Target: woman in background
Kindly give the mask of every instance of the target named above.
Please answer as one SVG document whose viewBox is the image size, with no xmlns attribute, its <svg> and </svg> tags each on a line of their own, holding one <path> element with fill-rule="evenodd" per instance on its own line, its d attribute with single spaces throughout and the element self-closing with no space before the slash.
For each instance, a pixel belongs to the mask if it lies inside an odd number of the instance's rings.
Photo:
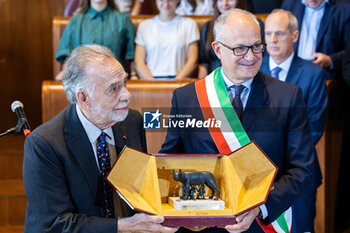
<svg viewBox="0 0 350 233">
<path fill-rule="evenodd" d="M 156 5 L 160 13 L 153 18 L 142 21 L 139 25 L 136 38 L 135 61 L 135 69 L 137 74 L 140 79 L 146 79 L 163 78 L 180 80 L 189 77 L 196 68 L 198 56 L 198 49 L 199 31 L 196 23 L 194 20 L 176 15 L 175 10 L 180 0 L 156 0 Z"/>
<path fill-rule="evenodd" d="M 134 44 L 135 32 L 134 27 L 129 17 L 124 14 L 118 12 L 114 0 L 81 0 L 75 15 L 70 20 L 61 38 L 56 54 L 56 58 L 62 65 L 73 49 L 81 45 L 88 44 L 99 44 L 107 47 L 111 50 L 118 61 L 125 67 L 125 60 L 134 60 Z M 56 80 L 60 80 L 62 76 L 61 73 L 56 76 Z"/>
<path fill-rule="evenodd" d="M 214 11 L 213 0 L 181 0 L 179 5 L 176 10 L 176 14 L 184 16 L 185 15 L 213 15 Z"/>
<path fill-rule="evenodd" d="M 203 78 L 209 74 L 218 67 L 221 66 L 221 62 L 216 56 L 210 44 L 214 41 L 213 29 L 216 18 L 224 12 L 228 11 L 228 10 L 236 8 L 238 0 L 214 0 L 214 14 L 211 20 L 205 23 L 201 31 L 200 38 L 199 61 L 198 78 Z"/>
</svg>

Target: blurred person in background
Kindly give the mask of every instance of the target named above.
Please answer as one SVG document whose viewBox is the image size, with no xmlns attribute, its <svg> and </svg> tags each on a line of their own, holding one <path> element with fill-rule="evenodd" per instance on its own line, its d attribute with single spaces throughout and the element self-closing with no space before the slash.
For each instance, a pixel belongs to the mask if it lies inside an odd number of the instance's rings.
<svg viewBox="0 0 350 233">
<path fill-rule="evenodd" d="M 135 69 L 139 79 L 144 79 L 148 80 L 156 78 L 181 80 L 191 76 L 192 72 L 196 69 L 198 57 L 198 49 L 199 31 L 196 22 L 192 19 L 180 16 L 174 12 L 180 0 L 156 0 L 156 5 L 160 13 L 153 18 L 142 21 L 138 27 L 136 39 L 135 60 Z"/>
<path fill-rule="evenodd" d="M 134 58 L 134 43 L 135 33 L 134 26 L 128 16 L 119 12 L 114 0 L 81 0 L 75 15 L 70 20 L 66 27 L 59 44 L 56 54 L 56 60 L 62 64 L 63 64 L 67 57 L 69 57 L 73 49 L 81 45 L 90 44 L 97 44 L 105 46 L 111 50 L 118 61 L 122 64 L 125 70 L 125 60 L 130 60 L 131 62 Z M 56 80 L 61 80 L 63 75 L 61 71 L 56 77 Z"/>
</svg>

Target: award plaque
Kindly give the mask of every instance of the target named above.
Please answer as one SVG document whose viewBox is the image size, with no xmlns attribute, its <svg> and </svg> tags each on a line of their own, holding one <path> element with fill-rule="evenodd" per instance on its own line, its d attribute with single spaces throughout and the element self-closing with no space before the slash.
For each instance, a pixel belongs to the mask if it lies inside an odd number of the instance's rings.
<svg viewBox="0 0 350 233">
<path fill-rule="evenodd" d="M 149 155 L 129 147 L 124 148 L 107 178 L 109 182 L 130 207 L 139 212 L 164 216 L 165 220 L 162 224 L 169 227 L 190 226 L 221 226 L 234 224 L 236 216 L 265 203 L 278 169 L 254 142 L 250 143 L 227 155 L 209 154 L 161 154 Z M 213 174 L 210 180 L 214 180 L 219 192 L 214 187 L 215 197 L 211 186 L 194 186 L 198 183 L 192 183 L 193 187 L 184 189 L 183 184 L 173 179 L 180 170 L 190 176 L 198 173 Z"/>
</svg>

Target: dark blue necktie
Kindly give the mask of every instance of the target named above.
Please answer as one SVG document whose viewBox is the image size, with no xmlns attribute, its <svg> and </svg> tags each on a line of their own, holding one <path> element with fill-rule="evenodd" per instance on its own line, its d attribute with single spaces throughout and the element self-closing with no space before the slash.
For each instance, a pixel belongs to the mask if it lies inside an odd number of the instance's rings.
<svg viewBox="0 0 350 233">
<path fill-rule="evenodd" d="M 241 119 L 243 112 L 243 105 L 240 96 L 242 92 L 245 87 L 244 85 L 235 85 L 231 86 L 235 91 L 235 97 L 233 99 L 232 104 L 236 113 L 239 118 L 240 119 Z"/>
<path fill-rule="evenodd" d="M 271 72 L 271 76 L 275 78 L 279 79 L 279 74 L 282 69 L 281 68 L 277 66 L 277 67 L 274 68 Z"/>
<path fill-rule="evenodd" d="M 102 178 L 102 181 L 104 193 L 104 197 L 106 213 L 106 217 L 109 218 L 114 218 L 114 213 L 113 188 L 107 183 L 106 178 L 106 177 L 111 169 L 110 158 L 108 147 L 108 145 L 106 141 L 106 133 L 102 132 L 99 138 L 99 143 L 97 147 L 97 155 L 100 168 L 100 174 Z"/>
</svg>

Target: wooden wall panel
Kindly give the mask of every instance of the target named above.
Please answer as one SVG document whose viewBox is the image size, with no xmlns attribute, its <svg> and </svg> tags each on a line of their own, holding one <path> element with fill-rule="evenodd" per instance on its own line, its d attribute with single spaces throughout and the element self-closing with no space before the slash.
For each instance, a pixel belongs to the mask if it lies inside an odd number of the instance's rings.
<svg viewBox="0 0 350 233">
<path fill-rule="evenodd" d="M 65 4 L 67 0 L 15 0 L 0 0 L 0 13 L 1 17 L 0 24 L 0 100 L 0 123 L 0 132 L 16 125 L 17 120 L 15 115 L 10 108 L 11 103 L 15 100 L 19 100 L 23 102 L 30 125 L 34 128 L 41 123 L 41 99 L 40 95 L 41 91 L 41 82 L 46 79 L 52 79 L 52 38 L 51 21 L 54 16 L 63 14 Z"/>
</svg>

